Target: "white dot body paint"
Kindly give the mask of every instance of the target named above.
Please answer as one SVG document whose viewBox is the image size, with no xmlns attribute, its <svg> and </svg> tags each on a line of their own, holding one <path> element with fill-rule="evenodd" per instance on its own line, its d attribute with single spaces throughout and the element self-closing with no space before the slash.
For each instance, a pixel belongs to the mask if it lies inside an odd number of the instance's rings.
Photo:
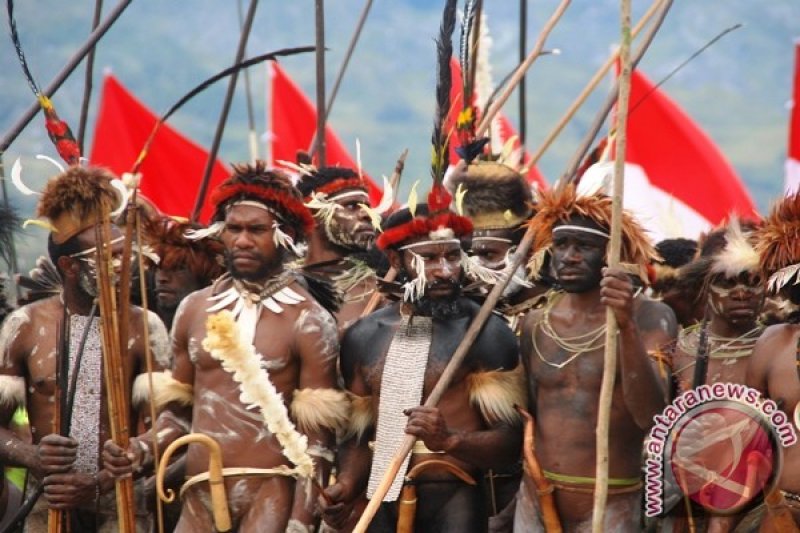
<svg viewBox="0 0 800 533">
<path fill-rule="evenodd" d="M 23 326 L 30 322 L 30 317 L 26 309 L 24 308 L 15 311 L 6 318 L 0 330 L 0 366 L 5 367 L 11 366 L 10 353 L 11 346 L 15 341 Z"/>
<path fill-rule="evenodd" d="M 188 344 L 188 350 L 190 361 L 195 365 L 201 352 L 201 343 L 198 339 L 194 337 L 190 337 Z"/>
</svg>

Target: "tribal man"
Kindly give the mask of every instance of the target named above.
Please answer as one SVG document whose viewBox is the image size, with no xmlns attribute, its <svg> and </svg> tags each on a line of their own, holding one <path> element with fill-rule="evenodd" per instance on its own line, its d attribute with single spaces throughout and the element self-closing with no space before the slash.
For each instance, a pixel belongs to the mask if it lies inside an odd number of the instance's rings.
<svg viewBox="0 0 800 533">
<path fill-rule="evenodd" d="M 334 319 L 285 266 L 296 243 L 308 236 L 313 227 L 313 218 L 287 176 L 260 163 L 234 166 L 234 175 L 218 187 L 212 196 L 215 212 L 207 234 L 219 234 L 224 245 L 227 272 L 211 286 L 191 294 L 179 305 L 172 331 L 174 359 L 170 394 L 153 432 L 133 441 L 126 453 L 109 441 L 103 458 L 117 476 L 152 465 L 156 437 L 160 449 L 191 431 L 211 438 L 221 445 L 224 481 L 234 529 L 241 532 L 305 532 L 314 530 L 315 484 L 327 479 L 329 462 L 333 461 L 333 431 L 345 422 L 349 405 L 343 393 L 334 389 L 339 343 Z M 192 476 L 182 488 L 183 508 L 176 532 L 208 531 L 212 520 L 208 470 L 209 454 L 204 447 L 191 444 L 187 456 L 187 475 Z"/>
<path fill-rule="evenodd" d="M 114 479 L 110 472 L 100 467 L 101 444 L 109 437 L 109 417 L 103 371 L 100 325 L 96 304 L 98 293 L 96 278 L 96 230 L 103 212 L 113 211 L 119 202 L 119 196 L 112 184 L 113 177 L 102 169 L 71 167 L 48 183 L 40 199 L 37 213 L 48 220 L 52 229 L 48 241 L 49 256 L 60 274 L 63 288 L 60 293 L 25 306 L 8 317 L 0 334 L 2 397 L 0 416 L 2 420 L 0 454 L 3 464 L 24 466 L 29 470 L 28 493 L 33 493 L 39 485 L 44 484 L 44 499 L 37 502 L 26 523 L 26 531 L 46 531 L 48 509 L 69 510 L 72 531 L 115 531 L 117 518 L 114 500 Z M 154 313 L 144 314 L 141 309 L 132 306 L 129 313 L 131 334 L 125 372 L 131 381 L 146 368 L 143 334 L 147 326 L 152 352 L 161 367 L 169 367 L 169 346 L 166 330 Z M 8 429 L 9 421 L 17 405 L 26 405 L 29 414 L 33 443 L 28 445 Z M 71 411 L 69 436 L 60 436 L 53 416 L 65 405 Z M 122 250 L 121 233 L 112 227 L 112 249 L 117 256 Z M 69 377 L 57 375 L 57 368 L 64 357 L 68 357 Z M 145 530 L 146 518 L 137 522 L 137 529 Z M 60 411 L 59 416 L 67 417 L 70 413 Z M 68 402 L 55 395 L 67 396 Z"/>
<path fill-rule="evenodd" d="M 203 230 L 202 226 L 185 222 L 178 222 L 169 217 L 162 217 L 148 223 L 145 238 L 159 259 L 155 267 L 154 286 L 156 310 L 168 329 L 171 329 L 176 310 L 181 301 L 192 292 L 208 286 L 222 274 L 223 247 L 219 241 L 214 239 L 188 239 L 186 234 Z"/>
<path fill-rule="evenodd" d="M 316 225 L 309 238 L 308 249 L 303 268 L 309 275 L 321 277 L 332 283 L 342 297 L 342 304 L 336 315 L 339 329 L 342 333 L 361 315 L 376 287 L 376 274 L 366 261 L 367 252 L 374 244 L 376 231 L 372 224 L 368 210 L 369 200 L 366 183 L 355 171 L 344 167 L 324 167 L 319 169 L 304 167 L 297 186 L 315 217 Z"/>
<path fill-rule="evenodd" d="M 759 257 L 754 248 L 754 234 L 744 230 L 738 220 L 732 219 L 727 226 L 716 231 L 724 234 L 724 246 L 712 255 L 700 257 L 680 270 L 680 278 L 694 278 L 686 284 L 701 287 L 700 301 L 704 300 L 708 319 L 705 334 L 706 346 L 700 346 L 702 324 L 687 327 L 680 331 L 672 361 L 673 374 L 678 385 L 679 393 L 705 383 L 727 382 L 744 383 L 749 359 L 756 341 L 763 330 L 758 321 L 764 299 L 763 281 L 760 274 Z M 701 348 L 709 356 L 703 383 L 693 383 L 698 352 Z"/>
<path fill-rule="evenodd" d="M 346 332 L 342 345 L 341 368 L 347 386 L 353 397 L 353 438 L 340 449 L 338 482 L 325 492 L 335 504 L 324 509 L 325 520 L 337 525 L 348 510 L 346 503 L 357 497 L 366 486 L 368 498 L 373 496 L 399 443 L 409 434 L 419 439 L 393 482 L 369 531 L 395 531 L 400 521 L 415 531 L 486 532 L 488 515 L 481 488 L 473 486 L 487 469 L 508 466 L 518 457 L 520 432 L 514 406 L 525 402 L 516 339 L 500 317 L 490 316 L 437 407 L 421 406 L 437 382 L 477 312 L 477 304 L 461 296 L 463 251 L 459 239 L 467 237 L 472 228 L 469 220 L 447 210 L 449 196 L 441 188 L 442 195 L 431 194 L 428 202 L 391 214 L 377 243 L 404 280 L 404 299 L 361 319 Z M 429 207 L 437 197 L 445 200 Z"/>
<path fill-rule="evenodd" d="M 796 312 L 789 316 L 785 323 L 768 327 L 756 343 L 747 372 L 747 385 L 756 388 L 765 396 L 772 399 L 789 419 L 793 419 L 796 427 L 800 430 L 800 324 L 800 315 Z M 757 233 L 757 247 L 759 251 L 762 276 L 768 280 L 767 289 L 771 292 L 780 294 L 796 305 L 800 304 L 800 285 L 797 278 L 800 273 L 800 193 L 785 198 L 774 207 Z M 767 516 L 762 527 L 774 527 L 766 531 L 777 531 L 780 511 L 788 506 L 792 513 L 796 524 L 800 526 L 800 444 L 796 443 L 783 449 L 783 465 L 778 484 L 778 489 L 766 498 Z"/>
<path fill-rule="evenodd" d="M 564 531 L 584 531 L 589 527 L 592 515 L 596 450 L 595 428 L 598 416 L 598 400 L 603 371 L 603 358 L 607 309 L 611 309 L 618 325 L 619 361 L 614 390 L 609 437 L 609 491 L 604 531 L 640 531 L 640 470 L 642 445 L 653 418 L 664 407 L 666 394 L 647 353 L 675 338 L 675 317 L 667 306 L 634 294 L 631 274 L 643 278 L 654 251 L 638 223 L 625 212 L 622 223 L 623 239 L 621 261 L 627 268 L 612 269 L 605 265 L 611 219 L 611 198 L 601 195 L 577 196 L 573 185 L 560 190 L 543 192 L 537 205 L 538 212 L 531 222 L 536 233 L 535 250 L 549 249 L 556 283 L 560 289 L 552 293 L 544 307 L 533 311 L 525 319 L 521 340 L 522 359 L 528 370 L 531 412 L 536 420 L 536 452 L 547 482 L 555 489 L 554 500 Z M 515 531 L 542 531 L 542 526 L 535 506 L 536 490 L 526 475 L 517 506 Z"/>
<path fill-rule="evenodd" d="M 452 170 L 447 183 L 448 188 L 452 194 L 461 193 L 464 214 L 472 221 L 473 227 L 469 252 L 470 270 L 486 282 L 488 291 L 503 275 L 508 275 L 508 264 L 524 234 L 525 226 L 534 213 L 534 203 L 530 185 L 520 173 L 507 165 L 496 161 L 475 160 L 468 165 L 457 165 Z M 549 285 L 540 281 L 535 285 L 527 282 L 526 260 L 514 274 L 495 309 L 505 317 L 513 331 L 518 335 L 521 327 L 521 320 L 528 311 L 543 303 Z M 514 501 L 521 479 L 521 462 L 506 471 L 498 472 L 490 469 L 486 480 L 492 516 L 490 520 L 490 531 L 511 531 L 514 513 Z"/>
</svg>

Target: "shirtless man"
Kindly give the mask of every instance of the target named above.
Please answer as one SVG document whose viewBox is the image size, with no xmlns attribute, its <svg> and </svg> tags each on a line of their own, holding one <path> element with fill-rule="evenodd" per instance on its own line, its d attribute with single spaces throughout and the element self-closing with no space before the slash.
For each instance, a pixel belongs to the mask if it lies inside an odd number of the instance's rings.
<svg viewBox="0 0 800 533">
<path fill-rule="evenodd" d="M 308 476 L 292 477 L 299 465 L 288 460 L 287 455 L 316 462 L 314 475 L 319 483 L 327 479 L 327 465 L 332 459 L 333 432 L 347 417 L 348 405 L 343 393 L 335 390 L 338 337 L 333 318 L 284 266 L 295 241 L 308 236 L 314 221 L 287 176 L 260 163 L 234 166 L 234 175 L 217 188 L 211 199 L 215 206 L 214 220 L 225 249 L 227 273 L 212 286 L 189 295 L 180 305 L 173 328 L 174 365 L 172 372 L 173 397 L 157 420 L 156 433 L 160 449 L 189 431 L 210 436 L 222 447 L 225 483 L 234 529 L 241 532 L 312 531 L 315 526 L 314 505 L 317 499 Z M 204 447 L 189 445 L 186 474 L 193 477 L 182 488 L 183 508 L 176 532 L 208 531 L 212 523 L 208 482 L 201 477 L 208 469 L 208 453 Z M 126 453 L 109 442 L 103 459 L 117 476 L 152 465 L 153 433 L 132 442 Z M 236 377 L 219 362 L 247 361 L 265 367 L 275 390 L 253 410 L 243 396 L 245 390 L 270 388 L 257 375 Z M 233 310 L 232 337 L 239 343 L 230 349 L 214 348 L 208 324 L 228 316 L 223 310 Z M 308 440 L 307 450 L 294 446 L 303 434 Z M 267 419 L 279 425 L 274 433 L 266 428 Z M 280 440 L 284 434 L 295 440 Z"/>
<path fill-rule="evenodd" d="M 333 284 L 341 296 L 342 304 L 336 315 L 339 330 L 341 334 L 361 315 L 376 287 L 376 274 L 366 261 L 366 254 L 374 243 L 376 232 L 366 208 L 369 204 L 366 182 L 354 171 L 344 167 L 326 167 L 319 169 L 308 167 L 297 186 L 315 217 L 316 225 L 309 238 L 308 250 L 302 269 L 310 275 L 322 277 Z"/>
<path fill-rule="evenodd" d="M 417 492 L 416 517 L 412 516 L 415 531 L 486 532 L 488 515 L 480 488 L 460 482 L 453 470 L 429 464 L 417 473 L 414 468 L 436 459 L 458 468 L 458 473 L 478 481 L 486 469 L 507 466 L 518 457 L 520 432 L 513 406 L 525 400 L 515 338 L 502 319 L 493 315 L 487 322 L 437 407 L 422 407 L 478 310 L 477 304 L 460 296 L 462 273 L 462 251 L 459 240 L 472 230 L 468 220 L 451 213 L 428 213 L 427 204 L 417 205 L 414 217 L 406 208 L 390 216 L 378 241 L 405 283 L 405 298 L 360 320 L 347 331 L 343 340 L 341 365 L 347 388 L 353 396 L 353 438 L 340 450 L 338 482 L 325 491 L 335 504 L 326 508 L 325 519 L 336 526 L 348 510 L 347 504 L 367 488 L 367 497 L 372 497 L 389 460 L 406 433 L 419 438 L 408 463 L 403 466 L 370 527 L 370 531 L 395 531 L 399 514 L 413 507 L 397 502 L 404 475 L 413 475 Z M 368 444 L 374 440 L 374 453 Z"/>
<path fill-rule="evenodd" d="M 45 531 L 47 527 L 47 508 L 69 510 L 73 531 L 114 531 L 117 522 L 113 477 L 106 469 L 100 468 L 100 453 L 103 442 L 110 437 L 98 315 L 94 305 L 97 294 L 95 269 L 96 226 L 99 222 L 101 202 L 112 208 L 119 201 L 110 181 L 114 178 L 102 169 L 72 167 L 49 182 L 39 202 L 38 215 L 47 218 L 54 229 L 48 240 L 49 256 L 58 269 L 64 287 L 61 293 L 24 306 L 8 317 L 0 333 L 0 378 L 4 399 L 0 407 L 0 460 L 7 465 L 25 466 L 31 475 L 28 482 L 29 494 L 44 483 L 44 498 L 38 501 L 26 523 L 26 531 Z M 167 333 L 161 321 L 152 313 L 145 315 L 139 307 L 130 308 L 130 340 L 125 372 L 131 381 L 146 368 L 143 329 L 148 326 L 152 352 L 160 365 L 169 366 L 169 349 Z M 55 397 L 57 362 L 64 355 L 57 342 L 67 319 L 71 376 L 85 334 L 71 420 L 70 437 L 55 434 L 54 419 L 55 406 L 62 399 Z M 27 407 L 33 439 L 32 445 L 20 440 L 9 427 L 11 417 L 19 404 Z M 114 253 L 122 253 L 121 233 L 115 227 L 112 231 Z M 137 522 L 137 528 L 144 531 L 147 516 Z"/>
<path fill-rule="evenodd" d="M 565 531 L 587 531 L 591 523 L 596 455 L 595 438 L 599 394 L 603 371 L 606 309 L 612 309 L 619 328 L 619 357 L 611 415 L 609 451 L 609 491 L 604 531 L 640 531 L 640 472 L 642 443 L 654 417 L 665 406 L 665 393 L 647 353 L 674 338 L 676 326 L 673 312 L 663 304 L 635 295 L 628 272 L 606 267 L 606 253 L 611 215 L 611 199 L 604 196 L 577 197 L 572 186 L 564 190 L 543 193 L 532 224 L 537 232 L 536 250 L 549 246 L 555 278 L 561 290 L 553 293 L 544 308 L 533 311 L 526 317 L 521 338 L 521 353 L 528 372 L 531 400 L 529 407 L 536 421 L 536 454 L 546 476 L 555 488 L 555 503 Z M 626 213 L 623 222 L 622 262 L 634 266 L 641 277 L 653 251 L 640 226 Z M 526 475 L 518 504 L 515 531 L 541 531 L 541 524 L 533 505 L 535 490 Z"/>
<path fill-rule="evenodd" d="M 746 384 L 755 388 L 765 396 L 774 400 L 791 421 L 793 416 L 796 425 L 800 419 L 800 355 L 800 329 L 798 313 L 794 312 L 785 323 L 768 327 L 756 343 L 747 373 Z M 762 276 L 768 280 L 767 286 L 770 291 L 779 293 L 796 305 L 800 303 L 800 287 L 797 283 L 800 261 L 800 219 L 797 214 L 800 203 L 800 195 L 796 194 L 785 198 L 775 206 L 757 233 Z M 800 443 L 783 449 L 783 464 L 778 486 L 783 496 L 783 503 L 791 509 L 796 523 L 800 526 Z M 773 527 L 773 509 L 769 509 L 768 516 L 764 519 L 762 528 Z M 769 531 L 776 529 L 761 529 Z"/>
<path fill-rule="evenodd" d="M 181 301 L 192 292 L 208 286 L 222 274 L 223 268 L 221 263 L 223 251 L 221 243 L 213 239 L 204 239 L 192 240 L 186 237 L 187 232 L 203 231 L 203 227 L 196 224 L 177 222 L 167 216 L 148 223 L 145 239 L 159 258 L 159 263 L 155 266 L 154 283 L 155 300 L 156 310 L 169 330 L 171 329 L 176 310 Z"/>
<path fill-rule="evenodd" d="M 744 232 L 736 219 L 717 231 L 725 235 L 725 246 L 712 255 L 699 258 L 681 271 L 681 277 L 696 279 L 691 284 L 702 288 L 701 299 L 706 299 L 708 316 L 707 335 L 707 348 L 708 358 L 705 383 L 710 384 L 718 382 L 744 383 L 748 364 L 755 343 L 764 329 L 757 323 L 764 300 L 763 282 L 760 273 L 758 253 L 754 249 L 754 238 L 751 232 Z M 673 373 L 679 388 L 678 394 L 703 383 L 693 384 L 694 373 L 702 327 L 698 324 L 680 330 L 672 363 Z"/>
</svg>

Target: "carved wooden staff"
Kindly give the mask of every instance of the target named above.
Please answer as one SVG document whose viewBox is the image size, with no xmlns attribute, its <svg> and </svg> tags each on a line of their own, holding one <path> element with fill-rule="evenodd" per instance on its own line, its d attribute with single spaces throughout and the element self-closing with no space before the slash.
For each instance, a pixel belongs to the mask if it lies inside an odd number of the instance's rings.
<svg viewBox="0 0 800 533">
<path fill-rule="evenodd" d="M 127 328 L 121 330 L 115 289 L 112 279 L 113 272 L 111 246 L 111 236 L 108 206 L 103 205 L 102 223 L 98 225 L 96 236 L 97 248 L 97 269 L 98 293 L 102 330 L 103 366 L 105 378 L 110 431 L 112 440 L 123 449 L 127 449 L 130 435 L 130 410 L 128 381 L 126 377 L 124 352 L 127 348 L 127 339 L 120 336 Z M 133 481 L 131 477 L 116 479 L 116 498 L 119 528 L 120 533 L 135 533 L 135 516 L 133 486 Z M 125 280 L 120 279 L 120 286 L 130 285 Z"/>
<path fill-rule="evenodd" d="M 631 31 L 630 0 L 621 0 L 620 16 L 621 22 L 621 31 L 619 92 L 617 101 L 616 148 L 613 182 L 612 211 L 608 257 L 608 265 L 613 268 L 619 266 L 622 236 L 621 224 L 624 189 L 624 169 L 627 134 L 627 122 L 632 68 L 630 55 Z M 605 510 L 608 491 L 609 435 L 610 416 L 617 365 L 617 337 L 618 329 L 615 316 L 611 308 L 606 308 L 606 332 L 603 374 L 598 407 L 598 417 L 596 429 L 596 466 L 592 529 L 594 533 L 603 533 Z"/>
</svg>

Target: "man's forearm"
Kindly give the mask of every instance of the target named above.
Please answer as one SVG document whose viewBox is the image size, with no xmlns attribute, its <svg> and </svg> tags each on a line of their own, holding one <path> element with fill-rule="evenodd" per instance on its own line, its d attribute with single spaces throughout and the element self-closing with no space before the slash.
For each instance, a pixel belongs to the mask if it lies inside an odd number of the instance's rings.
<svg viewBox="0 0 800 533">
<path fill-rule="evenodd" d="M 146 457 L 142 464 L 143 467 L 151 467 L 153 463 L 155 444 L 161 452 L 174 441 L 180 437 L 189 433 L 190 429 L 190 423 L 185 412 L 187 408 L 175 409 L 168 408 L 161 412 L 153 428 L 141 435 L 136 437 L 138 441 L 146 446 L 145 453 Z"/>
<path fill-rule="evenodd" d="M 29 444 L 22 440 L 12 431 L 4 427 L 0 427 L 0 462 L 7 466 L 23 467 L 38 472 L 40 468 L 36 445 Z"/>
<path fill-rule="evenodd" d="M 501 468 L 509 465 L 520 456 L 522 429 L 505 425 L 500 425 L 488 430 L 468 432 L 453 431 L 447 440 L 445 452 L 458 459 L 482 469 L 488 469 Z"/>
<path fill-rule="evenodd" d="M 645 430 L 651 426 L 653 417 L 664 408 L 664 397 L 661 383 L 649 362 L 645 347 L 636 327 L 631 327 L 620 331 L 619 337 L 620 343 L 620 372 L 622 380 L 623 396 L 627 407 L 638 426 Z"/>
</svg>

